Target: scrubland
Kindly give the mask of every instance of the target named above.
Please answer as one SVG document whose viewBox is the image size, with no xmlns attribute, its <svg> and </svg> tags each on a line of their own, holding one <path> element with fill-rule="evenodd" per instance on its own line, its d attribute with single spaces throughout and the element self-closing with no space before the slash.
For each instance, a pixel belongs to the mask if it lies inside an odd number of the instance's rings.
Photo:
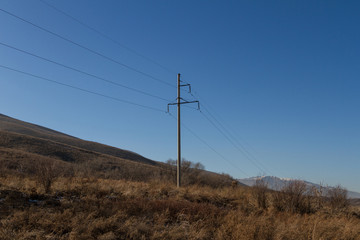
<svg viewBox="0 0 360 240">
<path fill-rule="evenodd" d="M 279 192 L 270 191 L 260 184 L 251 188 L 232 184 L 216 187 L 194 184 L 178 188 L 172 182 L 154 179 L 148 182 L 80 176 L 52 177 L 51 188 L 46 191 L 38 176 L 26 176 L 10 174 L 3 174 L 0 178 L 0 239 L 143 239 L 285 239 L 360 239 L 360 209 L 347 203 L 341 196 L 337 200 L 335 195 L 330 198 L 317 197 L 313 194 L 304 194 L 301 183 L 297 183 Z"/>
<path fill-rule="evenodd" d="M 323 194 L 322 189 L 307 189 L 301 181 L 290 184 L 279 191 L 270 191 L 262 181 L 250 188 L 237 184 L 229 175 L 207 172 L 201 164 L 183 161 L 182 168 L 183 187 L 175 188 L 176 171 L 173 160 L 163 163 L 150 160 L 132 152 L 76 138 L 39 126 L 23 122 L 0 114 L 0 240 L 27 239 L 41 240 L 60 239 L 98 239 L 102 240 L 121 239 L 254 239 L 280 240 L 305 239 L 319 240 L 360 239 L 360 207 L 349 204 L 346 198 L 346 191 L 340 187 Z"/>
</svg>

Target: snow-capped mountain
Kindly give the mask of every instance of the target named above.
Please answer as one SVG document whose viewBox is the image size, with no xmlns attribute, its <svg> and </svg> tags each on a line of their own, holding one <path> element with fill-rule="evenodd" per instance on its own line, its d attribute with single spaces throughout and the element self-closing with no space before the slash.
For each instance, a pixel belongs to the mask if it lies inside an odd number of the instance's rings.
<svg viewBox="0 0 360 240">
<path fill-rule="evenodd" d="M 266 183 L 268 188 L 274 190 L 279 190 L 291 182 L 296 180 L 288 178 L 280 178 L 272 176 L 262 176 L 258 177 L 254 177 L 241 179 L 238 179 L 239 182 L 244 184 L 248 186 L 254 186 L 257 180 L 261 180 Z M 360 198 L 360 193 L 351 191 L 348 191 L 348 198 L 352 198 L 352 199 L 356 198 Z M 305 183 L 308 188 L 309 189 L 316 187 L 314 188 L 320 188 L 320 185 L 306 181 L 300 180 Z M 324 187 L 323 185 L 324 191 L 325 192 L 330 189 L 333 187 Z"/>
</svg>

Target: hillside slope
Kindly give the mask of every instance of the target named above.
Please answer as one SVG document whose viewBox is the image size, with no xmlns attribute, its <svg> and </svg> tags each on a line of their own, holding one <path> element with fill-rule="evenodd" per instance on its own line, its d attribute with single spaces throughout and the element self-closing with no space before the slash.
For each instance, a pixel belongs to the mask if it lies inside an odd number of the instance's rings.
<svg viewBox="0 0 360 240">
<path fill-rule="evenodd" d="M 0 114 L 0 175 L 6 172 L 10 175 L 28 175 L 33 176 L 38 175 L 39 170 L 39 166 L 53 164 L 64 174 L 68 176 L 75 176 L 132 180 L 146 182 L 153 180 L 157 181 L 161 180 L 171 183 L 175 183 L 176 177 L 176 167 L 172 164 L 168 164 L 151 160 L 131 151 L 124 150 L 98 143 L 84 140 L 40 126 L 22 121 Z M 225 174 L 219 174 L 207 171 L 203 169 L 198 169 L 195 164 L 184 161 L 182 167 L 183 185 L 195 184 L 206 185 L 215 187 L 227 185 L 230 185 L 233 179 L 229 176 Z"/>
<path fill-rule="evenodd" d="M 7 147 L 14 148 L 22 147 L 31 152 L 34 151 L 34 144 L 40 146 L 45 142 L 42 140 L 50 140 L 50 144 L 57 144 L 63 148 L 67 145 L 73 147 L 74 147 L 88 151 L 95 152 L 133 161 L 154 165 L 158 164 L 157 162 L 146 158 L 136 153 L 130 151 L 124 150 L 98 143 L 84 140 L 40 126 L 22 121 L 0 114 L 0 134 L 16 133 L 18 136 L 12 134 L 12 137 L 16 138 L 16 140 L 12 140 Z M 65 155 L 61 153 L 64 161 L 71 161 L 71 156 Z M 32 141 L 27 141 L 24 136 L 32 137 Z M 0 145 L 4 147 L 6 145 Z"/>
</svg>

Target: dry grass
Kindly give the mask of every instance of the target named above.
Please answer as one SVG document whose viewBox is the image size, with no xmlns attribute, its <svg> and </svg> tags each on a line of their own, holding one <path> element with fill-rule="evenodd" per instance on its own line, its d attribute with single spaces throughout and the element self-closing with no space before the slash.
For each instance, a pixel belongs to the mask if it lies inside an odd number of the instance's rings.
<svg viewBox="0 0 360 240">
<path fill-rule="evenodd" d="M 175 178 L 176 169 L 173 165 L 153 161 L 137 160 L 131 160 L 138 154 L 132 153 L 130 159 L 118 158 L 115 153 L 111 155 L 80 148 L 75 145 L 73 146 L 40 138 L 23 135 L 15 133 L 5 132 L 0 130 L 0 176 L 6 173 L 13 175 L 21 175 L 25 176 L 42 175 L 41 180 L 45 180 L 44 173 L 49 172 L 45 169 L 50 167 L 54 164 L 62 170 L 62 175 L 69 176 L 95 177 L 109 179 L 124 179 L 134 181 L 145 181 L 147 182 L 160 179 L 164 181 L 173 182 Z M 215 186 L 219 187 L 230 184 L 232 180 L 230 176 L 208 172 L 202 169 L 201 164 L 194 164 L 188 161 L 184 161 L 183 167 L 184 185 L 197 184 Z M 51 187 L 48 181 L 43 182 L 43 186 L 47 188 Z M 102 149 L 103 145 L 99 144 L 99 149 L 100 147 L 104 153 L 106 148 Z M 76 140 L 79 142 L 88 142 L 81 140 Z M 123 149 L 117 151 L 124 153 Z"/>
<path fill-rule="evenodd" d="M 0 180 L 0 239 L 360 239 L 360 209 L 350 208 L 335 214 L 327 207 L 310 214 L 301 214 L 288 211 L 279 212 L 269 203 L 270 207 L 266 209 L 259 206 L 250 188 L 236 187 L 230 187 L 214 188 L 194 185 L 178 189 L 174 185 L 156 181 L 148 183 L 109 179 L 73 177 L 62 177 L 55 180 L 52 186 L 52 193 L 45 194 L 43 187 L 39 186 L 35 178 L 10 176 L 2 176 Z"/>
<path fill-rule="evenodd" d="M 102 240 L 121 239 L 272 239 L 276 240 L 305 239 L 319 240 L 324 239 L 360 239 L 360 207 L 349 206 L 341 188 L 334 189 L 326 199 L 315 195 L 311 196 L 305 194 L 303 186 L 299 183 L 277 192 L 267 190 L 262 183 L 253 188 L 238 186 L 230 176 L 206 172 L 201 165 L 184 161 L 184 187 L 177 189 L 174 183 L 174 167 L 147 159 L 137 154 L 103 145 L 78 139 L 38 126 L 12 119 L 0 114 L 0 240 L 15 239 L 81 239 L 98 239 Z M 53 174 L 53 170 L 60 171 Z"/>
</svg>

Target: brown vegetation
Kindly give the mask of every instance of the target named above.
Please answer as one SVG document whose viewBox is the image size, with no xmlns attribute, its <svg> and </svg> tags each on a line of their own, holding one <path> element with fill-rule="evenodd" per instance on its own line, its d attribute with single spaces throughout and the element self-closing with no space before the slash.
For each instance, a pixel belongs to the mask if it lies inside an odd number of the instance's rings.
<svg viewBox="0 0 360 240">
<path fill-rule="evenodd" d="M 267 184 L 262 180 L 256 180 L 256 182 L 254 186 L 252 188 L 252 194 L 255 200 L 256 200 L 257 206 L 261 209 L 266 209 L 268 205 L 268 202 L 267 197 L 269 190 L 268 192 Z"/>
<path fill-rule="evenodd" d="M 59 175 L 61 171 L 61 169 L 57 164 L 55 161 L 51 161 L 41 160 L 42 161 L 38 161 L 37 165 L 35 167 L 36 170 L 35 175 L 38 183 L 43 186 L 45 193 L 50 193 L 51 187 L 51 186 L 56 179 Z"/>
<path fill-rule="evenodd" d="M 44 155 L 45 154 L 60 158 L 65 161 L 72 161 L 82 159 L 87 157 L 82 154 L 87 153 L 93 154 L 96 153 L 100 154 L 147 164 L 156 165 L 157 162 L 146 158 L 136 153 L 94 142 L 83 140 L 72 136 L 30 123 L 25 122 L 0 114 L 0 142 L 0 146 L 11 148 L 22 149 L 22 150 Z"/>
<path fill-rule="evenodd" d="M 296 210 L 298 206 L 302 206 L 303 197 L 298 198 L 302 188 L 297 185 L 285 188 L 281 193 L 285 195 L 291 193 L 286 198 L 292 201 L 286 208 L 279 210 L 275 197 L 277 192 L 267 190 L 261 187 L 261 192 L 258 188 L 235 187 L 230 184 L 226 187 L 214 188 L 207 186 L 191 185 L 178 189 L 175 185 L 161 181 L 142 182 L 74 176 L 70 177 L 59 177 L 53 180 L 51 193 L 46 193 L 35 177 L 25 177 L 10 175 L 0 177 L 0 239 L 188 239 L 360 239 L 360 208 L 349 207 L 345 210 L 333 212 L 331 200 L 325 202 L 324 207 L 310 212 Z M 316 209 L 316 202 L 309 199 L 310 208 Z M 262 204 L 264 192 L 266 196 L 266 210 Z M 258 193 L 261 197 L 259 205 Z"/>
<path fill-rule="evenodd" d="M 84 141 L 35 125 L 25 123 L 0 115 L 0 239 L 98 239 L 102 240 L 121 239 L 279 239 L 360 239 L 360 207 L 350 206 L 346 198 L 346 191 L 340 187 L 335 188 L 328 192 L 325 199 L 317 189 L 309 193 L 301 181 L 289 184 L 280 191 L 269 191 L 263 182 L 259 182 L 252 188 L 243 186 L 225 174 L 218 174 L 205 171 L 203 165 L 184 160 L 182 168 L 184 188 L 176 188 L 174 161 L 170 160 L 167 164 L 152 161 L 130 152 L 95 143 Z"/>
<path fill-rule="evenodd" d="M 292 181 L 284 187 L 279 191 L 274 192 L 273 197 L 273 204 L 277 211 L 284 211 L 294 213 L 299 213 L 301 214 L 310 213 L 316 208 L 311 205 L 312 200 L 312 196 L 308 193 L 307 194 L 307 189 L 305 183 L 301 181 Z"/>
<path fill-rule="evenodd" d="M 327 194 L 331 207 L 333 211 L 340 211 L 347 208 L 349 206 L 349 202 L 347 198 L 347 191 L 339 185 L 335 187 L 330 189 Z"/>
<path fill-rule="evenodd" d="M 50 192 L 51 184 L 51 180 L 56 176 L 49 176 L 55 172 L 46 170 L 56 163 L 56 169 L 61 169 L 61 174 L 57 171 L 55 175 L 61 175 L 69 177 L 74 176 L 102 178 L 107 179 L 119 179 L 135 181 L 147 181 L 160 180 L 168 182 L 173 182 L 175 178 L 176 170 L 172 164 L 166 164 L 145 158 L 135 153 L 93 142 L 85 141 L 56 131 L 32 124 L 23 122 L 0 114 L 0 166 L 2 169 L 0 175 L 5 173 L 26 176 L 32 176 L 37 173 L 38 179 L 46 190 Z M 183 185 L 196 184 L 216 186 L 222 186 L 226 185 L 232 180 L 230 176 L 226 175 L 217 174 L 205 171 L 200 163 L 195 164 L 185 160 L 182 166 L 184 177 Z"/>
</svg>

